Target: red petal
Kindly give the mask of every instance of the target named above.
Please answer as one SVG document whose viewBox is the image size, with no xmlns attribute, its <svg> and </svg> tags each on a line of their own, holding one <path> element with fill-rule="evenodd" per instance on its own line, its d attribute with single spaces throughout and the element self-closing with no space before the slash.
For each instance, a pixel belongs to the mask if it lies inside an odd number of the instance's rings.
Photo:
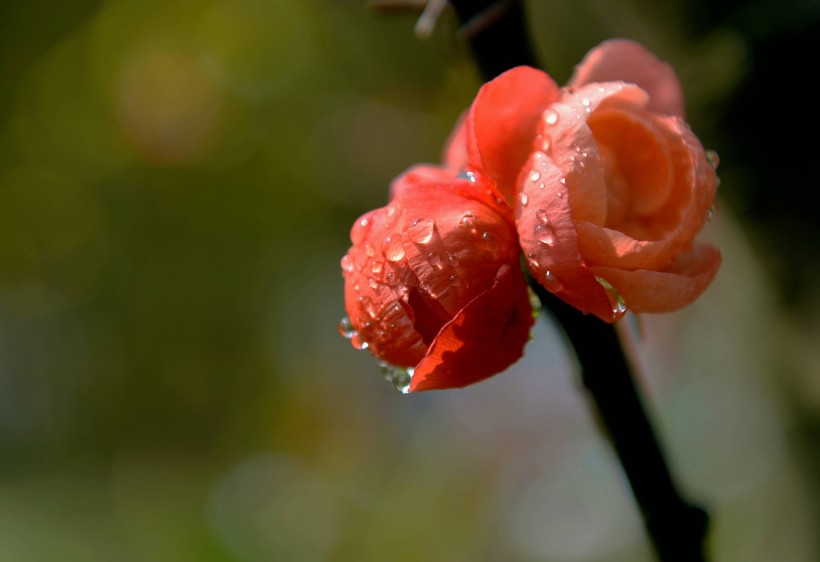
<svg viewBox="0 0 820 562">
<path fill-rule="evenodd" d="M 515 183 L 520 169 L 529 155 L 540 117 L 544 109 L 559 97 L 558 85 L 545 73 L 536 69 L 522 66 L 509 70 L 482 87 L 471 107 L 467 119 L 467 144 L 470 168 L 485 174 L 496 182 L 501 193 L 511 202 L 515 191 Z"/>
<path fill-rule="evenodd" d="M 710 246 L 697 246 L 690 252 L 680 254 L 664 271 L 651 271 L 645 270 L 629 271 L 607 267 L 592 267 L 595 274 L 605 279 L 620 292 L 628 308 L 635 312 L 658 313 L 675 311 L 691 303 L 704 292 L 713 279 L 721 263 L 720 251 Z"/>
<path fill-rule="evenodd" d="M 416 367 L 409 390 L 413 391 L 462 387 L 479 381 L 505 370 L 522 356 L 524 347 L 528 340 L 530 329 L 534 321 L 525 282 L 519 269 L 504 264 L 499 270 L 494 285 L 468 303 L 454 318 L 443 327 L 434 340 L 426 356 Z"/>
<path fill-rule="evenodd" d="M 664 114 L 684 117 L 684 101 L 683 92 L 678 76 L 670 65 L 660 60 L 639 43 L 625 39 L 613 39 L 602 43 L 590 51 L 576 68 L 568 86 L 579 87 L 596 82 L 622 81 L 636 84 L 650 94 L 649 109 Z"/>
</svg>

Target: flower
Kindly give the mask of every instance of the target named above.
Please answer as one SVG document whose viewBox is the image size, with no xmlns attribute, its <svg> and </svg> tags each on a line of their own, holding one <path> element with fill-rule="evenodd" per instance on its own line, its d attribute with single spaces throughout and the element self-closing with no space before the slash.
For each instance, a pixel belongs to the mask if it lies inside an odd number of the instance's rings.
<svg viewBox="0 0 820 562">
<path fill-rule="evenodd" d="M 529 67 L 516 67 L 484 85 L 453 138 L 466 138 L 466 168 L 489 177 L 515 209 L 516 228 L 532 277 L 568 304 L 612 323 L 622 316 L 627 307 L 636 312 L 670 312 L 691 303 L 707 288 L 721 263 L 720 252 L 711 246 L 696 244 L 693 240 L 708 218 L 719 182 L 706 152 L 683 118 L 683 94 L 674 71 L 636 42 L 613 39 L 594 48 L 580 64 L 568 86 L 560 90 L 546 73 Z"/>
<path fill-rule="evenodd" d="M 355 222 L 351 231 L 352 246 L 341 262 L 345 284 L 345 303 L 351 325 L 344 329 L 353 342 L 383 361 L 390 376 L 395 376 L 396 366 L 414 369 L 409 385 L 406 376 L 393 381 L 404 391 L 459 387 L 474 383 L 506 369 L 522 355 L 533 320 L 526 284 L 519 265 L 520 251 L 510 206 L 500 197 L 491 183 L 477 175 L 458 177 L 447 168 L 418 167 L 399 177 L 392 186 L 393 199 L 386 207 L 369 212 Z"/>
</svg>

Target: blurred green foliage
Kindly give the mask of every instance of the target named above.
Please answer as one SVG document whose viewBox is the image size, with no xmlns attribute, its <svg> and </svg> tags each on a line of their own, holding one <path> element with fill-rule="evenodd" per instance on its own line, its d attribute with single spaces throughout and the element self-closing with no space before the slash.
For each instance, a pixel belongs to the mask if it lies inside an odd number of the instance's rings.
<svg viewBox="0 0 820 562">
<path fill-rule="evenodd" d="M 649 553 L 614 463 L 588 420 L 557 333 L 541 333 L 516 372 L 459 393 L 401 398 L 379 381 L 374 363 L 339 339 L 335 326 L 343 311 L 338 260 L 346 248 L 348 227 L 359 214 L 384 203 L 389 180 L 413 163 L 437 161 L 444 139 L 479 85 L 449 13 L 428 42 L 412 36 L 412 18 L 378 16 L 357 1 L 213 0 L 37 0 L 0 6 L 0 560 L 13 561 L 610 560 L 646 560 Z M 705 369 L 712 383 L 655 383 L 663 428 L 681 439 L 680 464 L 694 451 L 707 451 L 690 473 L 692 485 L 719 505 L 716 543 L 725 560 L 814 559 L 812 497 L 799 493 L 813 458 L 810 432 L 792 432 L 800 465 L 783 444 L 788 430 L 773 401 L 771 369 L 805 368 L 759 342 L 744 311 L 753 303 L 766 324 L 781 326 L 764 274 L 730 226 L 716 228 L 726 248 L 725 288 L 716 312 L 735 339 L 696 330 L 704 309 L 657 328 L 662 337 L 648 340 L 648 363 L 686 378 Z M 725 106 L 753 67 L 753 37 L 713 15 L 699 20 L 675 3 L 529 2 L 531 28 L 541 56 L 560 83 L 589 48 L 611 35 L 641 39 L 679 69 L 689 95 L 690 120 L 708 144 L 723 151 Z M 726 149 L 724 190 L 737 200 L 750 173 L 741 153 Z M 721 387 L 714 365 L 735 369 L 726 354 L 753 353 L 751 376 Z M 801 416 L 815 421 L 820 400 L 816 384 L 796 376 L 787 388 L 802 388 Z M 693 349 L 714 353 L 707 361 L 679 361 L 674 336 L 684 334 Z M 747 435 L 736 455 L 707 456 L 738 435 Z M 708 440 L 712 428 L 693 423 L 705 417 L 729 429 Z M 788 340 L 788 358 L 801 357 L 804 340 Z M 709 395 L 738 396 L 749 400 L 703 402 Z M 723 494 L 729 473 L 743 484 Z M 737 279 L 749 281 L 736 296 Z"/>
</svg>

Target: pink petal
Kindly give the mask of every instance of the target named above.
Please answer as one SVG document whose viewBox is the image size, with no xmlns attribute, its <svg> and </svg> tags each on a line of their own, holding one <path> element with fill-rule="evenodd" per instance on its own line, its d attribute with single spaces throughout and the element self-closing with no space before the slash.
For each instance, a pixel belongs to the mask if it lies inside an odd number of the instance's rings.
<svg viewBox="0 0 820 562">
<path fill-rule="evenodd" d="M 678 255 L 668 267 L 661 271 L 636 270 L 630 271 L 608 267 L 591 267 L 595 274 L 603 278 L 619 291 L 629 309 L 635 312 L 658 313 L 675 311 L 691 303 L 704 292 L 715 276 L 721 262 L 720 251 L 710 246 L 697 246 L 692 251 Z"/>
<path fill-rule="evenodd" d="M 426 356 L 416 367 L 409 390 L 413 391 L 464 387 L 489 377 L 506 369 L 521 357 L 533 322 L 531 306 L 523 276 L 517 268 L 505 265 L 499 269 L 494 285 L 470 302 L 449 322 L 445 324 L 432 343 Z"/>
<path fill-rule="evenodd" d="M 596 82 L 621 81 L 635 84 L 647 91 L 650 97 L 649 109 L 664 114 L 684 117 L 684 97 L 679 78 L 673 68 L 667 63 L 660 60 L 652 53 L 639 43 L 626 39 L 612 39 L 602 43 L 590 51 L 576 68 L 568 86 L 579 87 Z"/>
<path fill-rule="evenodd" d="M 563 174 L 554 161 L 541 152 L 535 152 L 528 162 L 529 175 L 522 173 L 519 203 L 516 207 L 516 224 L 520 242 L 533 278 L 547 289 L 569 304 L 585 312 L 590 312 L 608 322 L 613 322 L 612 305 L 604 289 L 598 282 L 582 258 L 567 186 L 562 182 Z"/>
</svg>

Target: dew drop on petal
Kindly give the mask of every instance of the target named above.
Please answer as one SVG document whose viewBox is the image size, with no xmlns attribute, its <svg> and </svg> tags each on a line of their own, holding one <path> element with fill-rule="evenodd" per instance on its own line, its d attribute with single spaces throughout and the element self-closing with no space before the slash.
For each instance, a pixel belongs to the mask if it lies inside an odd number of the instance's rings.
<svg viewBox="0 0 820 562">
<path fill-rule="evenodd" d="M 485 231 L 482 235 L 482 239 L 487 245 L 491 247 L 495 247 L 496 243 L 496 239 L 495 235 L 491 232 L 489 231 Z"/>
<path fill-rule="evenodd" d="M 436 252 L 430 252 L 427 257 L 428 262 L 433 266 L 441 270 L 444 266 L 444 263 L 440 255 Z"/>
<path fill-rule="evenodd" d="M 375 304 L 370 297 L 364 296 L 359 297 L 358 301 L 362 309 L 372 318 L 376 318 L 378 312 L 377 308 Z"/>
<path fill-rule="evenodd" d="M 533 232 L 536 239 L 540 242 L 548 246 L 553 246 L 555 243 L 555 235 L 554 231 L 550 225 L 546 223 L 538 223 L 534 228 Z"/>
<path fill-rule="evenodd" d="M 591 106 L 590 108 L 591 103 L 589 99 L 587 98 L 581 98 L 581 103 L 587 113 L 591 112 Z"/>
<path fill-rule="evenodd" d="M 354 270 L 354 266 L 352 258 L 347 254 L 341 258 L 340 264 L 343 270 L 347 272 L 351 272 Z"/>
<path fill-rule="evenodd" d="M 425 244 L 429 243 L 433 235 L 435 224 L 434 220 L 422 218 L 415 218 L 412 222 L 409 228 L 409 236 L 412 241 L 419 244 Z"/>
<path fill-rule="evenodd" d="M 468 213 L 461 217 L 459 222 L 462 227 L 474 232 L 476 228 L 476 218 L 472 214 Z"/>
<path fill-rule="evenodd" d="M 541 209 L 536 210 L 536 218 L 543 223 L 545 223 L 549 222 L 549 220 L 547 212 L 545 209 L 541 208 Z"/>
<path fill-rule="evenodd" d="M 370 278 L 369 282 L 369 286 L 374 290 L 377 290 L 379 286 L 379 284 L 377 280 L 373 278 Z"/>
<path fill-rule="evenodd" d="M 562 185 L 566 185 L 567 183 L 566 177 L 561 177 L 559 181 Z"/>
<path fill-rule="evenodd" d="M 526 206 L 527 205 L 529 200 L 527 194 L 522 192 L 519 195 L 519 200 L 522 206 Z"/>
<path fill-rule="evenodd" d="M 356 222 L 351 230 L 351 240 L 355 246 L 356 245 L 360 244 L 364 239 L 366 235 L 370 228 L 370 221 L 366 218 L 362 218 Z"/>
<path fill-rule="evenodd" d="M 375 260 L 372 262 L 371 269 L 372 273 L 377 274 L 378 274 L 382 271 L 385 263 L 379 260 Z"/>
<path fill-rule="evenodd" d="M 405 254 L 400 235 L 398 234 L 393 234 L 386 237 L 381 248 L 383 254 L 388 261 L 396 262 L 400 261 L 404 258 Z"/>
<path fill-rule="evenodd" d="M 549 125 L 554 125 L 558 122 L 558 118 L 559 118 L 558 114 L 555 110 L 547 108 L 544 113 L 544 121 Z"/>
<path fill-rule="evenodd" d="M 529 177 L 530 181 L 535 182 L 539 181 L 541 177 L 541 173 L 537 170 L 532 170 L 532 171 Z"/>
<path fill-rule="evenodd" d="M 369 346 L 368 344 L 357 331 L 350 339 L 351 344 L 355 349 L 360 350 L 366 350 Z"/>
<path fill-rule="evenodd" d="M 368 257 L 373 257 L 375 254 L 375 250 L 373 246 L 369 243 L 365 245 L 365 252 Z"/>
<path fill-rule="evenodd" d="M 453 254 L 449 254 L 447 260 L 448 264 L 452 267 L 458 266 L 459 260 L 457 256 Z"/>
<path fill-rule="evenodd" d="M 710 164 L 714 169 L 718 168 L 720 161 L 719 155 L 716 151 L 712 150 L 705 150 L 706 157 Z"/>
<path fill-rule="evenodd" d="M 559 291 L 563 289 L 563 284 L 560 279 L 556 274 L 549 270 L 548 269 L 544 276 L 543 284 L 546 289 L 554 293 Z"/>
<path fill-rule="evenodd" d="M 347 339 L 351 339 L 357 332 L 350 321 L 349 317 L 345 316 L 340 321 L 338 327 L 339 332 L 343 337 Z"/>
<path fill-rule="evenodd" d="M 610 301 L 612 308 L 613 321 L 616 321 L 623 317 L 627 311 L 627 305 L 621 294 L 618 290 L 602 277 L 596 276 L 596 280 L 605 290 Z"/>
<path fill-rule="evenodd" d="M 457 174 L 457 178 L 464 179 L 465 179 L 471 182 L 471 183 L 475 183 L 476 181 L 474 173 L 470 171 L 462 170 Z"/>
</svg>

